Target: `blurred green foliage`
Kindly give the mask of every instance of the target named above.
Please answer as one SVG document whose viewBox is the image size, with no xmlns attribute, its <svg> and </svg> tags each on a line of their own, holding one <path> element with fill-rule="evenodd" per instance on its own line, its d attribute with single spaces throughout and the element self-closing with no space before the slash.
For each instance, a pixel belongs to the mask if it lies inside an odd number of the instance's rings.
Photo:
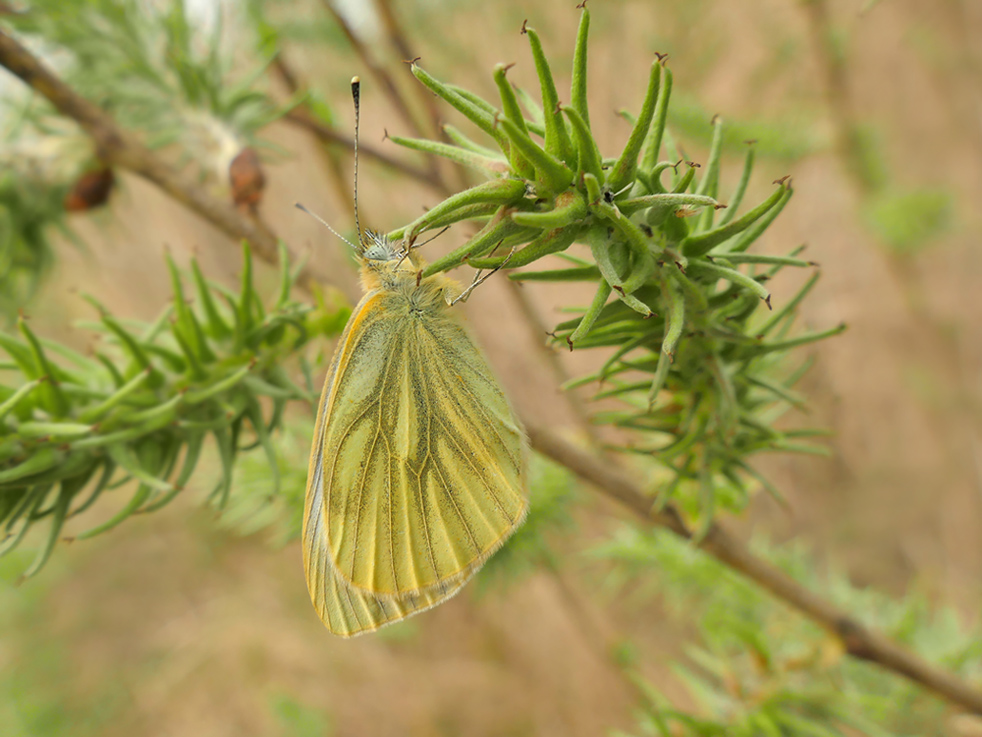
<svg viewBox="0 0 982 737">
<path fill-rule="evenodd" d="M 885 189 L 872 196 L 866 206 L 865 217 L 870 229 L 897 255 L 913 255 L 931 245 L 934 240 L 949 228 L 954 215 L 953 197 L 947 190 L 925 189 L 909 191 L 897 191 Z"/>
<path fill-rule="evenodd" d="M 173 500 L 190 481 L 207 440 L 213 442 L 223 469 L 210 497 L 222 508 L 230 497 L 236 456 L 241 448 L 261 447 L 269 461 L 265 471 L 278 491 L 277 460 L 269 435 L 281 425 L 288 400 L 312 401 L 312 390 L 295 384 L 283 364 L 316 336 L 339 332 L 348 313 L 346 307 L 327 314 L 292 300 L 290 293 L 295 277 L 282 248 L 279 295 L 266 306 L 253 285 L 251 252 L 244 246 L 241 285 L 238 294 L 206 280 L 194 260 L 190 268 L 196 304 L 188 306 L 182 275 L 168 255 L 174 300 L 152 324 L 117 319 L 91 296 L 86 298 L 99 310 L 100 320 L 87 325 L 102 335 L 102 345 L 90 357 L 37 336 L 23 317 L 18 324 L 20 336 L 0 331 L 0 345 L 11 361 L 0 365 L 0 519 L 4 531 L 0 554 L 9 552 L 39 523 L 47 525 L 47 541 L 25 575 L 34 575 L 51 555 L 65 521 L 94 505 L 105 492 L 133 480 L 138 484 L 129 501 L 114 516 L 77 536 L 86 538 L 109 530 L 132 514 L 156 511 Z"/>
<path fill-rule="evenodd" d="M 945 703 L 877 666 L 846 656 L 838 639 L 724 565 L 668 533 L 623 527 L 610 540 L 595 547 L 594 555 L 615 565 L 607 580 L 609 591 L 627 595 L 634 606 L 649 607 L 659 602 L 678 622 L 695 627 L 695 644 L 687 648 L 687 659 L 672 668 L 696 706 L 691 710 L 676 710 L 652 684 L 646 685 L 653 707 L 644 720 L 646 734 L 681 735 L 856 735 L 909 737 L 937 733 L 949 710 Z M 851 583 L 847 576 L 831 566 L 824 570 L 804 544 L 776 546 L 757 536 L 753 551 L 778 566 L 801 584 L 929 659 L 969 679 L 982 678 L 982 622 L 967 626 L 952 609 L 936 609 L 927 594 L 915 588 L 899 599 Z"/>
</svg>

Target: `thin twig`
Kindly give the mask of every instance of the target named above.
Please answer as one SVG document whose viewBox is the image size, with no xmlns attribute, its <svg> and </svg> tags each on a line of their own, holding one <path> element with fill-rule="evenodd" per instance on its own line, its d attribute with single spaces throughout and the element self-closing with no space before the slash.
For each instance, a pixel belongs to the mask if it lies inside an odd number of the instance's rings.
<svg viewBox="0 0 982 737">
<path fill-rule="evenodd" d="M 353 198 L 350 182 L 342 167 L 340 149 L 347 148 L 342 145 L 331 143 L 323 140 L 318 136 L 319 144 L 318 149 L 321 154 L 337 195 L 343 204 L 343 212 L 353 212 Z M 296 97 L 307 85 L 302 84 L 297 74 L 284 58 L 283 53 L 279 51 L 274 58 L 270 67 L 291 96 Z M 307 108 L 307 102 L 301 103 Z"/>
<path fill-rule="evenodd" d="M 167 164 L 129 132 L 120 128 L 109 114 L 76 93 L 54 74 L 13 37 L 0 30 L 0 64 L 48 100 L 62 114 L 76 121 L 93 141 L 100 159 L 109 165 L 133 172 L 156 185 L 176 200 L 195 212 L 233 238 L 246 240 L 261 259 L 272 264 L 278 263 L 277 237 L 261 224 L 251 221 L 240 213 L 229 203 L 219 200 L 197 186 L 190 179 Z M 297 281 L 308 288 L 316 281 L 322 281 L 310 268 L 305 266 Z"/>
<path fill-rule="evenodd" d="M 433 172 L 429 172 L 402 161 L 381 151 L 370 144 L 359 141 L 359 155 L 373 159 L 384 165 L 415 179 L 442 193 L 444 189 L 443 183 Z M 284 116 L 285 120 L 306 129 L 325 143 L 339 145 L 353 150 L 353 137 L 346 134 L 341 133 L 317 120 L 308 112 L 301 107 L 297 107 L 290 111 Z"/>
<path fill-rule="evenodd" d="M 530 328 L 538 351 L 549 367 L 557 387 L 561 387 L 571 379 L 557 352 L 546 343 L 544 337 L 549 332 L 534 305 L 528 297 L 521 284 L 507 278 L 506 283 L 514 300 L 519 307 L 526 323 Z M 594 447 L 599 449 L 603 447 L 603 440 L 596 425 L 590 421 L 590 415 L 581 397 L 575 389 L 562 392 L 570 409 L 577 419 L 579 426 Z"/>
<path fill-rule="evenodd" d="M 718 523 L 713 523 L 703 538 L 697 542 L 677 511 L 670 504 L 661 511 L 653 510 L 653 501 L 636 483 L 608 461 L 598 460 L 551 431 L 526 420 L 526 426 L 533 448 L 574 472 L 606 495 L 618 501 L 638 516 L 693 543 L 732 569 L 744 575 L 839 638 L 846 652 L 852 656 L 875 664 L 917 683 L 936 694 L 977 714 L 982 714 L 982 690 L 956 676 L 929 663 L 879 632 L 867 627 L 840 608 L 799 584 L 784 572 L 754 554 L 741 542 Z"/>
<path fill-rule="evenodd" d="M 344 16 L 338 12 L 330 0 L 322 0 L 322 4 L 328 12 L 341 28 L 356 53 L 375 79 L 382 87 L 390 101 L 416 136 L 424 136 L 425 134 L 400 92 L 394 80 L 387 70 L 376 61 L 363 41 L 354 31 Z"/>
<path fill-rule="evenodd" d="M 376 6 L 390 42 L 402 60 L 410 60 L 418 56 L 411 48 L 406 35 L 399 22 L 393 6 L 392 0 L 376 0 Z M 417 97 L 427 113 L 431 127 L 430 134 L 435 137 L 442 135 L 440 110 L 433 95 L 421 85 L 413 85 L 413 89 L 418 91 Z"/>
<path fill-rule="evenodd" d="M 809 18 L 808 27 L 822 74 L 827 103 L 833 117 L 835 141 L 836 148 L 849 173 L 864 194 L 868 194 L 876 186 L 864 162 L 863 145 L 848 82 L 848 75 L 844 60 L 836 45 L 829 16 L 827 0 L 807 0 L 803 3 Z"/>
</svg>

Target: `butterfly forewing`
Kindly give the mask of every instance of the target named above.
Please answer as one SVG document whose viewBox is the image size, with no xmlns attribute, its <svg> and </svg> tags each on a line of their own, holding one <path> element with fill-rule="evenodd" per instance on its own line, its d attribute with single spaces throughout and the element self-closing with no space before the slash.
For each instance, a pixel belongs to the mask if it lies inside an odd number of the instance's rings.
<svg viewBox="0 0 982 737">
<path fill-rule="evenodd" d="M 445 599 L 447 587 L 455 589 L 507 538 L 524 517 L 527 505 L 525 470 L 526 440 L 499 385 L 469 336 L 445 307 L 420 319 L 401 306 L 396 295 L 378 291 L 363 298 L 343 338 L 322 402 L 319 452 L 323 463 L 321 516 L 332 564 L 341 581 L 378 599 L 412 597 Z"/>
</svg>

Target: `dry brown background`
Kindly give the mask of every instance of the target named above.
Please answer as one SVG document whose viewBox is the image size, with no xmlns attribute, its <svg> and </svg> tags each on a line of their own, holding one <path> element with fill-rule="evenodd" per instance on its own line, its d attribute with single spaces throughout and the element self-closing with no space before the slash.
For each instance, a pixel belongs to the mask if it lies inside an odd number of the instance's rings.
<svg viewBox="0 0 982 737">
<path fill-rule="evenodd" d="M 820 142 L 816 152 L 792 162 L 762 157 L 750 196 L 761 197 L 778 175 L 793 174 L 797 195 L 757 248 L 779 254 L 804 241 L 824 276 L 803 309 L 803 322 L 818 329 L 847 321 L 849 332 L 822 345 L 804 386 L 814 405 L 811 419 L 834 429 L 834 459 L 770 458 L 765 468 L 792 503 L 788 513 L 761 498 L 741 528 L 766 530 L 779 539 L 799 534 L 849 571 L 856 582 L 898 592 L 916 584 L 970 616 L 978 612 L 982 560 L 982 451 L 980 429 L 982 218 L 982 6 L 975 0 L 831 1 L 831 20 L 844 47 L 852 115 L 875 131 L 896 187 L 942 187 L 954 197 L 954 217 L 947 230 L 916 255 L 897 257 L 865 226 L 865 200 L 832 143 L 843 106 L 828 100 L 824 62 L 814 43 L 813 15 L 796 0 L 597 2 L 592 5 L 591 107 L 594 130 L 609 156 L 629 132 L 615 110 L 638 108 L 653 51 L 668 51 L 678 93 L 727 118 L 790 121 L 800 135 Z M 0 605 L 17 614 L 0 650 L 3 682 L 18 682 L 54 734 L 245 736 L 289 733 L 275 715 L 284 698 L 326 716 L 337 735 L 591 735 L 633 727 L 631 694 L 584 634 L 578 611 L 613 637 L 624 633 L 642 641 L 653 678 L 680 645 L 656 614 L 634 611 L 595 593 L 599 573 L 579 555 L 610 522 L 593 506 L 580 534 L 562 541 L 575 607 L 551 578 L 537 574 L 516 587 L 478 599 L 465 593 L 390 635 L 343 641 L 326 634 L 306 599 L 298 544 L 272 551 L 261 536 L 242 538 L 218 528 L 196 491 L 163 513 L 130 520 L 108 536 L 60 549 L 48 571 L 17 589 L 0 589 Z M 170 295 L 160 255 L 166 243 L 181 263 L 197 251 L 209 276 L 231 282 L 240 265 L 236 246 L 141 182 L 127 179 L 108 213 L 77 223 L 91 250 L 62 249 L 57 273 L 31 312 L 37 328 L 84 346 L 88 338 L 69 323 L 86 312 L 75 290 L 91 291 L 121 314 L 150 319 Z M 403 1 L 415 51 L 433 74 L 494 98 L 490 70 L 497 61 L 518 62 L 510 77 L 534 90 L 532 63 L 519 28 L 524 17 L 540 30 L 561 89 L 568 89 L 568 68 L 578 16 L 572 2 L 466 2 L 449 9 Z M 294 248 L 312 247 L 314 264 L 347 294 L 356 296 L 355 276 L 337 242 L 291 205 L 301 199 L 341 228 L 351 223 L 305 133 L 278 123 L 268 135 L 291 154 L 270 158 L 263 216 Z M 570 420 L 531 335 L 503 287 L 492 280 L 466 305 L 470 320 L 518 405 L 559 425 Z M 293 60 L 344 112 L 347 79 L 357 72 L 366 78 L 362 137 L 375 142 L 401 124 L 353 55 L 307 50 Z M 435 194 L 366 163 L 360 192 L 367 220 L 380 229 L 395 227 L 439 200 Z M 555 322 L 557 305 L 584 302 L 580 293 L 527 287 L 545 322 Z M 788 273 L 773 283 L 777 300 L 792 293 L 802 276 Z M 562 356 L 573 373 L 595 364 L 596 356 Z M 452 233 L 427 247 L 431 255 L 459 243 L 463 233 Z M 723 183 L 734 183 L 740 160 L 726 159 Z M 687 154 L 699 161 L 706 149 L 685 140 Z M 316 4 L 298 4 L 298 15 L 319 13 Z"/>
</svg>

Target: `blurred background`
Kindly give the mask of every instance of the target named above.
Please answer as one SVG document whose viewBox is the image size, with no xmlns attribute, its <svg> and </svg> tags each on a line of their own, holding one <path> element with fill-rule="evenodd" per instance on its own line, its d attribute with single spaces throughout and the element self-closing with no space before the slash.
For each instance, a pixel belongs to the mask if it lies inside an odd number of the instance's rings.
<svg viewBox="0 0 982 737">
<path fill-rule="evenodd" d="M 591 0 L 590 105 L 594 133 L 612 155 L 631 131 L 618 110 L 638 110 L 654 52 L 669 53 L 676 85 L 669 125 L 690 159 L 705 161 L 715 113 L 732 124 L 724 147 L 723 193 L 733 189 L 748 139 L 758 139 L 758 166 L 749 193 L 754 202 L 772 191 L 771 181 L 790 173 L 797 194 L 759 244 L 758 252 L 780 254 L 807 242 L 806 257 L 821 264 L 822 280 L 802 308 L 803 322 L 819 330 L 846 321 L 848 332 L 811 349 L 816 363 L 802 385 L 811 405 L 808 423 L 831 428 L 831 459 L 772 456 L 760 465 L 789 501 L 785 510 L 763 495 L 733 525 L 776 541 L 801 539 L 857 585 L 901 596 L 912 589 L 968 621 L 977 617 L 982 576 L 982 361 L 980 280 L 982 265 L 982 4 L 969 0 L 688 0 Z M 654 599 L 611 585 L 609 565 L 590 551 L 620 524 L 618 511 L 579 492 L 567 522 L 548 533 L 559 569 L 531 566 L 520 575 L 487 577 L 442 607 L 373 635 L 346 642 L 328 635 L 310 606 L 302 574 L 297 522 L 287 503 L 259 504 L 262 460 L 240 469 L 241 503 L 220 516 L 202 505 L 204 480 L 161 513 L 130 519 L 110 534 L 58 548 L 42 575 L 15 586 L 29 552 L 0 559 L 0 725 L 11 735 L 587 735 L 636 730 L 637 693 L 610 650 L 627 641 L 644 677 L 683 704 L 690 697 L 672 681 L 670 662 L 685 651 L 692 624 Z M 73 322 L 93 316 L 77 292 L 93 293 L 120 315 L 151 320 L 170 299 L 163 249 L 183 265 L 196 253 L 207 276 L 233 286 L 242 259 L 234 243 L 144 182 L 124 174 L 106 210 L 69 216 L 83 246 L 59 239 L 53 271 L 27 309 L 34 329 L 84 349 L 91 338 Z M 493 64 L 515 61 L 510 80 L 536 90 L 533 62 L 520 29 L 525 18 L 540 32 L 563 98 L 579 15 L 574 2 L 400 0 L 392 2 L 412 54 L 435 76 L 494 99 Z M 347 248 L 292 204 L 300 200 L 345 233 L 352 233 L 348 154 L 324 151 L 304 128 L 279 120 L 261 131 L 267 188 L 259 214 L 344 297 L 358 299 L 357 276 Z M 363 77 L 362 140 L 397 158 L 425 165 L 382 138 L 413 133 L 321 2 L 278 0 L 265 9 L 278 22 L 289 67 L 330 105 L 338 131 L 350 131 L 349 78 Z M 545 337 L 524 320 L 503 280 L 491 279 L 466 305 L 467 318 L 517 405 L 541 420 L 564 428 L 574 421 L 540 345 Z M 392 230 L 442 199 L 439 193 L 365 157 L 359 186 L 363 223 Z M 415 85 L 371 2 L 351 0 L 335 6 L 400 87 Z M 219 22 L 246 59 L 256 60 L 247 6 L 196 0 L 188 9 L 202 29 Z M 585 303 L 590 295 L 564 286 L 528 285 L 521 291 L 547 328 L 560 320 L 558 306 Z M 311 418 L 299 413 L 281 445 L 296 484 L 303 484 Z M 587 352 L 558 355 L 569 376 L 595 368 L 605 357 Z M 784 273 L 771 284 L 777 302 L 794 293 L 805 277 Z M 262 85 L 281 101 L 291 96 L 282 75 L 270 68 Z M 425 247 L 428 259 L 464 241 L 462 228 Z M 3 72 L 0 95 L 17 95 L 22 83 Z M 268 268 L 259 275 L 272 292 L 276 275 Z"/>
</svg>

